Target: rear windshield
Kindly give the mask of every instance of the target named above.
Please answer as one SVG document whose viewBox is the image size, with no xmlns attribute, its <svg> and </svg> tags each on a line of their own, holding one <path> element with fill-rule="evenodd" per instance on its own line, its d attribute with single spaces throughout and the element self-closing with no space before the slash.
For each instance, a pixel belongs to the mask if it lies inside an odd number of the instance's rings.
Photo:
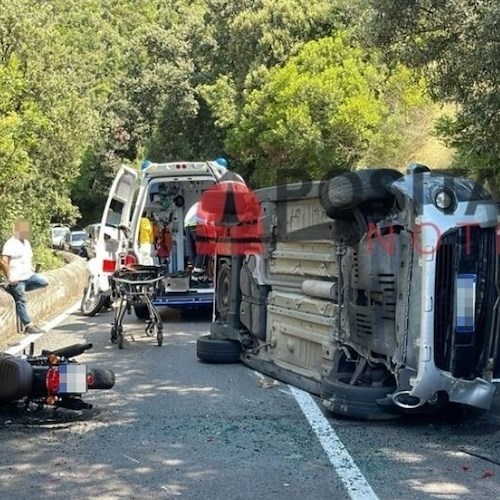
<svg viewBox="0 0 500 500">
<path fill-rule="evenodd" d="M 68 231 L 67 229 L 63 228 L 56 228 L 52 230 L 52 232 L 53 236 L 60 237 L 64 236 Z"/>
<path fill-rule="evenodd" d="M 82 241 L 84 240 L 86 236 L 85 233 L 78 233 L 80 234 L 75 234 L 71 235 L 72 242 L 73 241 Z"/>
</svg>

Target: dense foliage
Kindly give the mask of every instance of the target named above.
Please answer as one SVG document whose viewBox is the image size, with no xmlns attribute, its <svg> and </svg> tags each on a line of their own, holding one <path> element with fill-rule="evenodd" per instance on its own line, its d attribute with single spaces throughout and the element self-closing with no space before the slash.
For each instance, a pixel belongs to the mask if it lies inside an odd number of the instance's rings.
<svg viewBox="0 0 500 500">
<path fill-rule="evenodd" d="M 440 122 L 440 130 L 470 164 L 494 172 L 499 146 L 497 42 L 499 9 L 494 2 L 455 1 L 275 0 L 0 0 L 0 243 L 5 239 L 15 216 L 29 217 L 34 223 L 35 244 L 44 244 L 50 221 L 82 225 L 97 221 L 110 183 L 120 163 L 137 164 L 145 158 L 156 161 L 212 158 L 222 155 L 256 186 L 274 183 L 280 175 L 288 178 L 308 176 L 321 178 L 362 163 L 401 167 L 427 137 L 437 110 L 433 101 L 458 104 L 458 115 Z"/>
<path fill-rule="evenodd" d="M 495 0 L 377 0 L 373 0 L 374 16 L 368 35 L 377 47 L 382 47 L 392 61 L 401 61 L 426 75 L 431 84 L 432 93 L 435 99 L 442 102 L 453 102 L 458 108 L 458 113 L 441 121 L 438 131 L 458 150 L 457 163 L 472 173 L 477 173 L 480 179 L 488 180 L 491 188 L 496 191 L 500 169 L 498 162 L 500 151 L 500 68 L 497 62 L 500 56 L 500 4 Z"/>
</svg>

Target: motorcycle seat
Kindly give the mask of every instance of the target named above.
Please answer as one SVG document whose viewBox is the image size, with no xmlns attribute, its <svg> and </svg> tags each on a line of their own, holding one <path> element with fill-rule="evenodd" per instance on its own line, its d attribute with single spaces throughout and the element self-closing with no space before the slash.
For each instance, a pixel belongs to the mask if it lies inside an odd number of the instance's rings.
<svg viewBox="0 0 500 500">
<path fill-rule="evenodd" d="M 6 353 L 0 353 L 0 403 L 6 403 L 15 401 L 27 396 L 31 393 L 33 384 L 33 370 L 31 365 L 27 361 Z"/>
</svg>

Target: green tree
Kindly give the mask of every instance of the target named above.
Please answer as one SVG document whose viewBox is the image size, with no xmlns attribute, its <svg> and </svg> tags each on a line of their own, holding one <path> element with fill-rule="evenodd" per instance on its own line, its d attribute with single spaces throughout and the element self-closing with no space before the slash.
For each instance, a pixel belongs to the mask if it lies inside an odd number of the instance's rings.
<svg viewBox="0 0 500 500">
<path fill-rule="evenodd" d="M 422 71 L 431 82 L 433 94 L 436 100 L 454 103 L 458 106 L 457 114 L 441 121 L 439 130 L 452 146 L 459 150 L 459 162 L 478 174 L 480 178 L 493 180 L 499 175 L 498 158 L 500 154 L 500 122 L 498 111 L 500 107 L 500 70 L 496 62 L 500 55 L 500 5 L 494 0 L 477 1 L 473 0 L 455 0 L 445 1 L 425 0 L 417 1 L 383 0 L 372 3 L 374 13 L 372 25 L 372 40 L 394 60 L 400 60 Z"/>
<path fill-rule="evenodd" d="M 298 53 L 304 43 L 330 34 L 346 20 L 339 13 L 338 3 L 327 0 L 268 0 L 232 2 L 228 0 L 212 0 L 209 4 L 211 8 L 207 16 L 216 28 L 214 33 L 217 49 L 212 67 L 216 71 L 206 83 L 200 86 L 200 94 L 209 104 L 216 118 L 216 125 L 226 128 L 237 123 L 247 92 L 259 88 L 266 79 L 268 71 L 274 67 L 284 64 L 290 56 Z M 339 20 L 336 25 L 336 13 Z"/>
<path fill-rule="evenodd" d="M 291 175 L 295 172 L 300 176 L 305 172 L 317 179 L 354 167 L 365 152 L 370 152 L 372 158 L 379 159 L 388 149 L 399 145 L 398 127 L 413 109 L 425 103 L 425 85 L 421 82 L 415 82 L 410 72 L 402 66 L 390 71 L 380 63 L 378 54 L 374 51 L 368 56 L 364 50 L 350 39 L 347 33 L 343 32 L 335 36 L 307 43 L 297 56 L 291 57 L 285 65 L 270 71 L 268 80 L 261 89 L 252 91 L 245 103 L 239 124 L 227 134 L 229 151 L 257 165 L 254 180 L 255 184 L 274 184 L 276 173 L 287 169 Z"/>
<path fill-rule="evenodd" d="M 81 157 L 97 135 L 100 121 L 99 111 L 107 100 L 106 75 L 108 71 L 105 48 L 110 32 L 102 14 L 99 0 L 38 2 L 27 0 L 0 1 L 0 79 L 2 84 L 0 94 L 0 122 L 4 137 L 0 153 L 3 165 L 0 181 L 0 205 L 4 214 L 3 235 L 7 231 L 14 216 L 25 216 L 33 221 L 35 232 L 35 243 L 46 240 L 48 223 L 53 219 L 73 223 L 78 215 L 78 209 L 71 203 L 70 192 L 74 177 L 78 175 Z"/>
</svg>

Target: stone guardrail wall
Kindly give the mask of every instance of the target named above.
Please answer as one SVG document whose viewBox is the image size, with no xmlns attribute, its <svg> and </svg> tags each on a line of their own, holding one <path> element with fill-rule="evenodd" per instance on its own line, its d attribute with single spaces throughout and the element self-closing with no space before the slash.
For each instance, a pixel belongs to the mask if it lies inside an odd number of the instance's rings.
<svg viewBox="0 0 500 500">
<path fill-rule="evenodd" d="M 34 322 L 43 327 L 43 322 L 61 313 L 80 299 L 87 281 L 87 261 L 75 255 L 65 252 L 58 252 L 68 263 L 61 268 L 41 273 L 48 279 L 49 285 L 45 288 L 28 292 L 28 308 Z M 5 346 L 10 340 L 15 338 L 18 329 L 14 301 L 10 294 L 0 284 L 0 345 Z"/>
</svg>

